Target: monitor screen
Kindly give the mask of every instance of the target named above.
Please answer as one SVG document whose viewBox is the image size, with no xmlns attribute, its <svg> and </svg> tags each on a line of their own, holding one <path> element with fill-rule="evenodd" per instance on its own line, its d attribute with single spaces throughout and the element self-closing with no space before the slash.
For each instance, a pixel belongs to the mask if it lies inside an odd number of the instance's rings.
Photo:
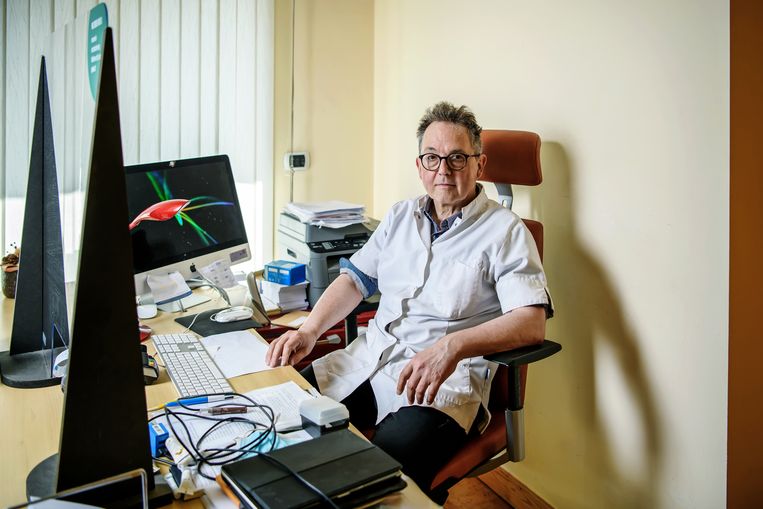
<svg viewBox="0 0 763 509">
<path fill-rule="evenodd" d="M 136 275 L 136 292 L 141 293 L 148 291 L 143 282 L 147 273 L 166 273 L 178 271 L 187 279 L 193 276 L 197 266 L 202 267 L 222 258 L 232 265 L 250 259 L 245 228 L 238 201 L 233 175 L 228 157 L 220 155 L 208 157 L 146 164 L 125 167 L 130 231 L 132 242 L 134 271 Z"/>
</svg>

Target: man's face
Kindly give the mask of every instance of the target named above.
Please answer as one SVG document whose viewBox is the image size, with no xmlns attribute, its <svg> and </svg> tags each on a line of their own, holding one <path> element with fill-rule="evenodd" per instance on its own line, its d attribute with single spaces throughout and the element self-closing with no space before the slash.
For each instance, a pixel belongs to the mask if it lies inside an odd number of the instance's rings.
<svg viewBox="0 0 763 509">
<path fill-rule="evenodd" d="M 415 159 L 419 175 L 427 193 L 435 203 L 437 213 L 445 211 L 451 214 L 456 212 L 471 201 L 476 195 L 476 182 L 481 173 L 486 161 L 486 156 L 482 155 L 477 158 L 469 157 L 463 170 L 455 171 L 450 169 L 445 159 L 441 161 L 437 171 L 425 170 L 419 158 Z M 444 122 L 433 122 L 426 130 L 423 135 L 420 150 L 421 154 L 432 153 L 442 156 L 446 156 L 456 153 L 471 155 L 475 153 L 470 141 L 466 128 L 460 125 Z"/>
</svg>

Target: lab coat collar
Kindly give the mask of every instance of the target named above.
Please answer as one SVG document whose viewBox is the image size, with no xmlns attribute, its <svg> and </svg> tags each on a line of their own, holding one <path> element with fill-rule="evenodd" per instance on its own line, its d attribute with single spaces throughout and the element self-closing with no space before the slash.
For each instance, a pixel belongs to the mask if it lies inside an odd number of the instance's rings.
<svg viewBox="0 0 763 509">
<path fill-rule="evenodd" d="M 453 226 L 465 220 L 474 215 L 481 214 L 487 206 L 488 198 L 483 186 L 479 183 L 477 183 L 477 195 L 471 202 L 461 209 L 462 215 L 460 220 L 457 219 L 455 224 Z M 424 212 L 431 198 L 427 194 L 420 196 L 417 200 L 417 206 L 414 212 L 417 218 L 423 217 Z"/>
</svg>

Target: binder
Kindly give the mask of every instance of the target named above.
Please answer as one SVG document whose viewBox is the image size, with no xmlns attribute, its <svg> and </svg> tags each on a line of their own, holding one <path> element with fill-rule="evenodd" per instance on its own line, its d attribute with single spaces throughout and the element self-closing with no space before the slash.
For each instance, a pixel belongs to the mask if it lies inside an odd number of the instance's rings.
<svg viewBox="0 0 763 509">
<path fill-rule="evenodd" d="M 348 430 L 340 430 L 297 444 L 270 452 L 268 455 L 291 468 L 333 500 L 339 507 L 352 507 L 381 498 L 385 495 L 402 489 L 407 485 L 400 475 L 400 464 L 379 448 Z M 320 507 L 323 501 L 320 496 L 275 462 L 260 455 L 223 466 L 221 475 L 246 507 L 270 508 L 279 509 Z"/>
</svg>

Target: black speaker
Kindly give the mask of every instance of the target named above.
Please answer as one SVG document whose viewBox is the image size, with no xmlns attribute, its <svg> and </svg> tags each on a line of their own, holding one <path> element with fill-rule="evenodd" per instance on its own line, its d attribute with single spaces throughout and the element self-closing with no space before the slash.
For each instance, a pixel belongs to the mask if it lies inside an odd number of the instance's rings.
<svg viewBox="0 0 763 509">
<path fill-rule="evenodd" d="M 59 384 L 61 379 L 52 375 L 54 357 L 67 347 L 69 334 L 66 303 L 60 214 L 54 145 L 45 58 L 41 62 L 22 235 L 21 254 L 18 274 L 10 350 L 0 353 L 0 380 L 9 387 L 32 388 Z"/>
</svg>

